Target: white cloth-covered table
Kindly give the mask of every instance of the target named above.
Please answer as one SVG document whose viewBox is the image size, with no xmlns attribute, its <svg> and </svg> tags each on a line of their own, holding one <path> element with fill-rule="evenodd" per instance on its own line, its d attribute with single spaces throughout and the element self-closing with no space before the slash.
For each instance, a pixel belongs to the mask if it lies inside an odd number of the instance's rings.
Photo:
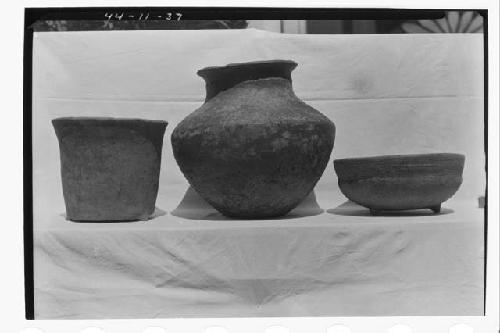
<svg viewBox="0 0 500 333">
<path fill-rule="evenodd" d="M 164 215 L 147 222 L 112 224 L 69 223 L 61 217 L 53 217 L 45 228 L 37 230 L 36 313 L 39 318 L 140 318 L 186 316 L 300 316 L 428 315 L 481 315 L 483 306 L 482 253 L 482 210 L 463 203 L 447 204 L 443 215 L 435 216 L 371 217 L 366 209 L 347 203 L 318 215 L 271 221 L 242 221 L 218 220 L 218 213 L 205 220 L 188 220 L 170 215 Z"/>
<path fill-rule="evenodd" d="M 251 30 L 232 31 L 136 31 L 36 33 L 34 38 L 33 99 L 34 230 L 35 244 L 35 318 L 140 318 L 185 316 L 432 315 L 481 315 L 483 310 L 483 211 L 477 208 L 477 197 L 484 193 L 483 100 L 483 48 L 481 35 L 284 35 Z M 292 75 L 297 95 L 332 119 L 338 128 L 332 158 L 405 153 L 454 152 L 466 154 L 464 183 L 453 199 L 445 203 L 442 215 L 432 215 L 425 211 L 399 216 L 367 216 L 367 210 L 348 203 L 339 191 L 331 160 L 312 196 L 286 218 L 261 221 L 238 221 L 223 218 L 194 194 L 171 156 L 170 133 L 178 122 L 204 102 L 204 83 L 194 72 L 204 66 L 276 58 L 296 60 L 299 65 Z M 102 224 L 75 223 L 64 220 L 64 205 L 60 176 L 58 144 L 50 120 L 60 116 L 112 116 L 167 120 L 156 218 L 146 222 Z"/>
</svg>

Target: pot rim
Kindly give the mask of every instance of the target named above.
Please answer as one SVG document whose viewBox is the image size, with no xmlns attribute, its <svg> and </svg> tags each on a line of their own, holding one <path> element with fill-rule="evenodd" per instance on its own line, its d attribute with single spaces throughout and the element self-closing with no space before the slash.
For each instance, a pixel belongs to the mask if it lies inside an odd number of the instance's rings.
<svg viewBox="0 0 500 333">
<path fill-rule="evenodd" d="M 246 62 L 236 63 L 230 63 L 226 65 L 220 66 L 211 66 L 205 67 L 197 71 L 197 74 L 202 77 L 212 72 L 217 71 L 231 70 L 235 68 L 249 67 L 256 66 L 272 64 L 277 64 L 288 65 L 292 71 L 297 65 L 298 67 L 298 63 L 292 60 L 278 59 L 271 60 L 266 60 Z"/>
<path fill-rule="evenodd" d="M 69 122 L 73 123 L 84 122 L 94 123 L 105 122 L 103 123 L 110 122 L 122 123 L 127 122 L 139 122 L 155 124 L 162 124 L 168 125 L 168 122 L 163 120 L 154 120 L 138 118 L 113 117 L 103 117 L 81 116 L 66 116 L 62 117 L 59 117 L 52 120 L 52 122 Z"/>
</svg>

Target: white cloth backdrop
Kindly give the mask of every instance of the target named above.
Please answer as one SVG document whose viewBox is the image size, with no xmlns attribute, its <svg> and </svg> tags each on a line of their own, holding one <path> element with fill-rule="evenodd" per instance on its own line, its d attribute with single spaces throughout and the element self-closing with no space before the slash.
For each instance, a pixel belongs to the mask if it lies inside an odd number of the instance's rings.
<svg viewBox="0 0 500 333">
<path fill-rule="evenodd" d="M 378 315 L 482 315 L 483 306 L 483 211 L 477 208 L 477 198 L 485 192 L 483 131 L 483 53 L 482 34 L 385 35 L 285 35 L 252 30 L 183 31 L 35 32 L 33 53 L 33 132 L 35 267 L 35 318 L 139 318 L 185 316 L 237 316 Z M 233 221 L 222 217 L 193 194 L 173 158 L 169 135 L 177 123 L 204 102 L 204 82 L 195 72 L 206 66 L 266 59 L 291 59 L 300 64 L 292 74 L 296 95 L 335 121 L 337 134 L 331 160 L 315 190 L 313 195 L 288 218 L 262 221 Z M 167 120 L 156 218 L 149 221 L 119 224 L 84 224 L 65 221 L 57 141 L 50 120 L 62 116 L 112 116 Z M 442 215 L 431 215 L 425 212 L 396 216 L 369 217 L 363 208 L 347 203 L 338 188 L 332 162 L 334 158 L 429 152 L 458 152 L 466 155 L 463 185 L 452 200 L 445 203 Z"/>
</svg>

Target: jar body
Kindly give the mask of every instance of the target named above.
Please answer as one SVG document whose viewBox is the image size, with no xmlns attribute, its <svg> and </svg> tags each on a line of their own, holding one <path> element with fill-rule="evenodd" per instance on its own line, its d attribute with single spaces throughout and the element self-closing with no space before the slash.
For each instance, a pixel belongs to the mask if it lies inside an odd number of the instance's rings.
<svg viewBox="0 0 500 333">
<path fill-rule="evenodd" d="M 167 123 L 162 121 L 152 121 L 137 119 L 83 118 L 54 118 L 53 123 L 59 142 L 63 191 L 66 208 L 66 218 L 75 221 L 117 221 L 146 220 L 154 213 L 158 187 L 163 137 Z"/>
<path fill-rule="evenodd" d="M 265 77 L 242 81 L 212 96 L 198 109 L 183 120 L 174 130 L 172 136 L 172 143 L 174 155 L 182 172 L 193 187 L 205 200 L 224 215 L 236 218 L 270 218 L 284 215 L 294 208 L 310 193 L 321 176 L 328 162 L 333 147 L 335 128 L 330 120 L 295 96 L 290 80 L 282 77 Z"/>
</svg>

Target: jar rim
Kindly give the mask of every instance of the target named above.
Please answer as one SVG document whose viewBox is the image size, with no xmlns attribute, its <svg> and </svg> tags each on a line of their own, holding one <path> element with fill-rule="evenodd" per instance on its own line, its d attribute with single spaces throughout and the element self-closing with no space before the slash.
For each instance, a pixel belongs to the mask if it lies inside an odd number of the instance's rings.
<svg viewBox="0 0 500 333">
<path fill-rule="evenodd" d="M 295 61 L 289 60 L 273 59 L 275 60 L 267 60 L 246 62 L 236 63 L 230 63 L 226 65 L 220 66 L 211 66 L 203 68 L 197 71 L 197 74 L 202 77 L 209 75 L 210 73 L 228 70 L 239 69 L 247 67 L 258 67 L 270 65 L 282 65 L 289 68 L 290 72 L 298 65 Z"/>
</svg>

